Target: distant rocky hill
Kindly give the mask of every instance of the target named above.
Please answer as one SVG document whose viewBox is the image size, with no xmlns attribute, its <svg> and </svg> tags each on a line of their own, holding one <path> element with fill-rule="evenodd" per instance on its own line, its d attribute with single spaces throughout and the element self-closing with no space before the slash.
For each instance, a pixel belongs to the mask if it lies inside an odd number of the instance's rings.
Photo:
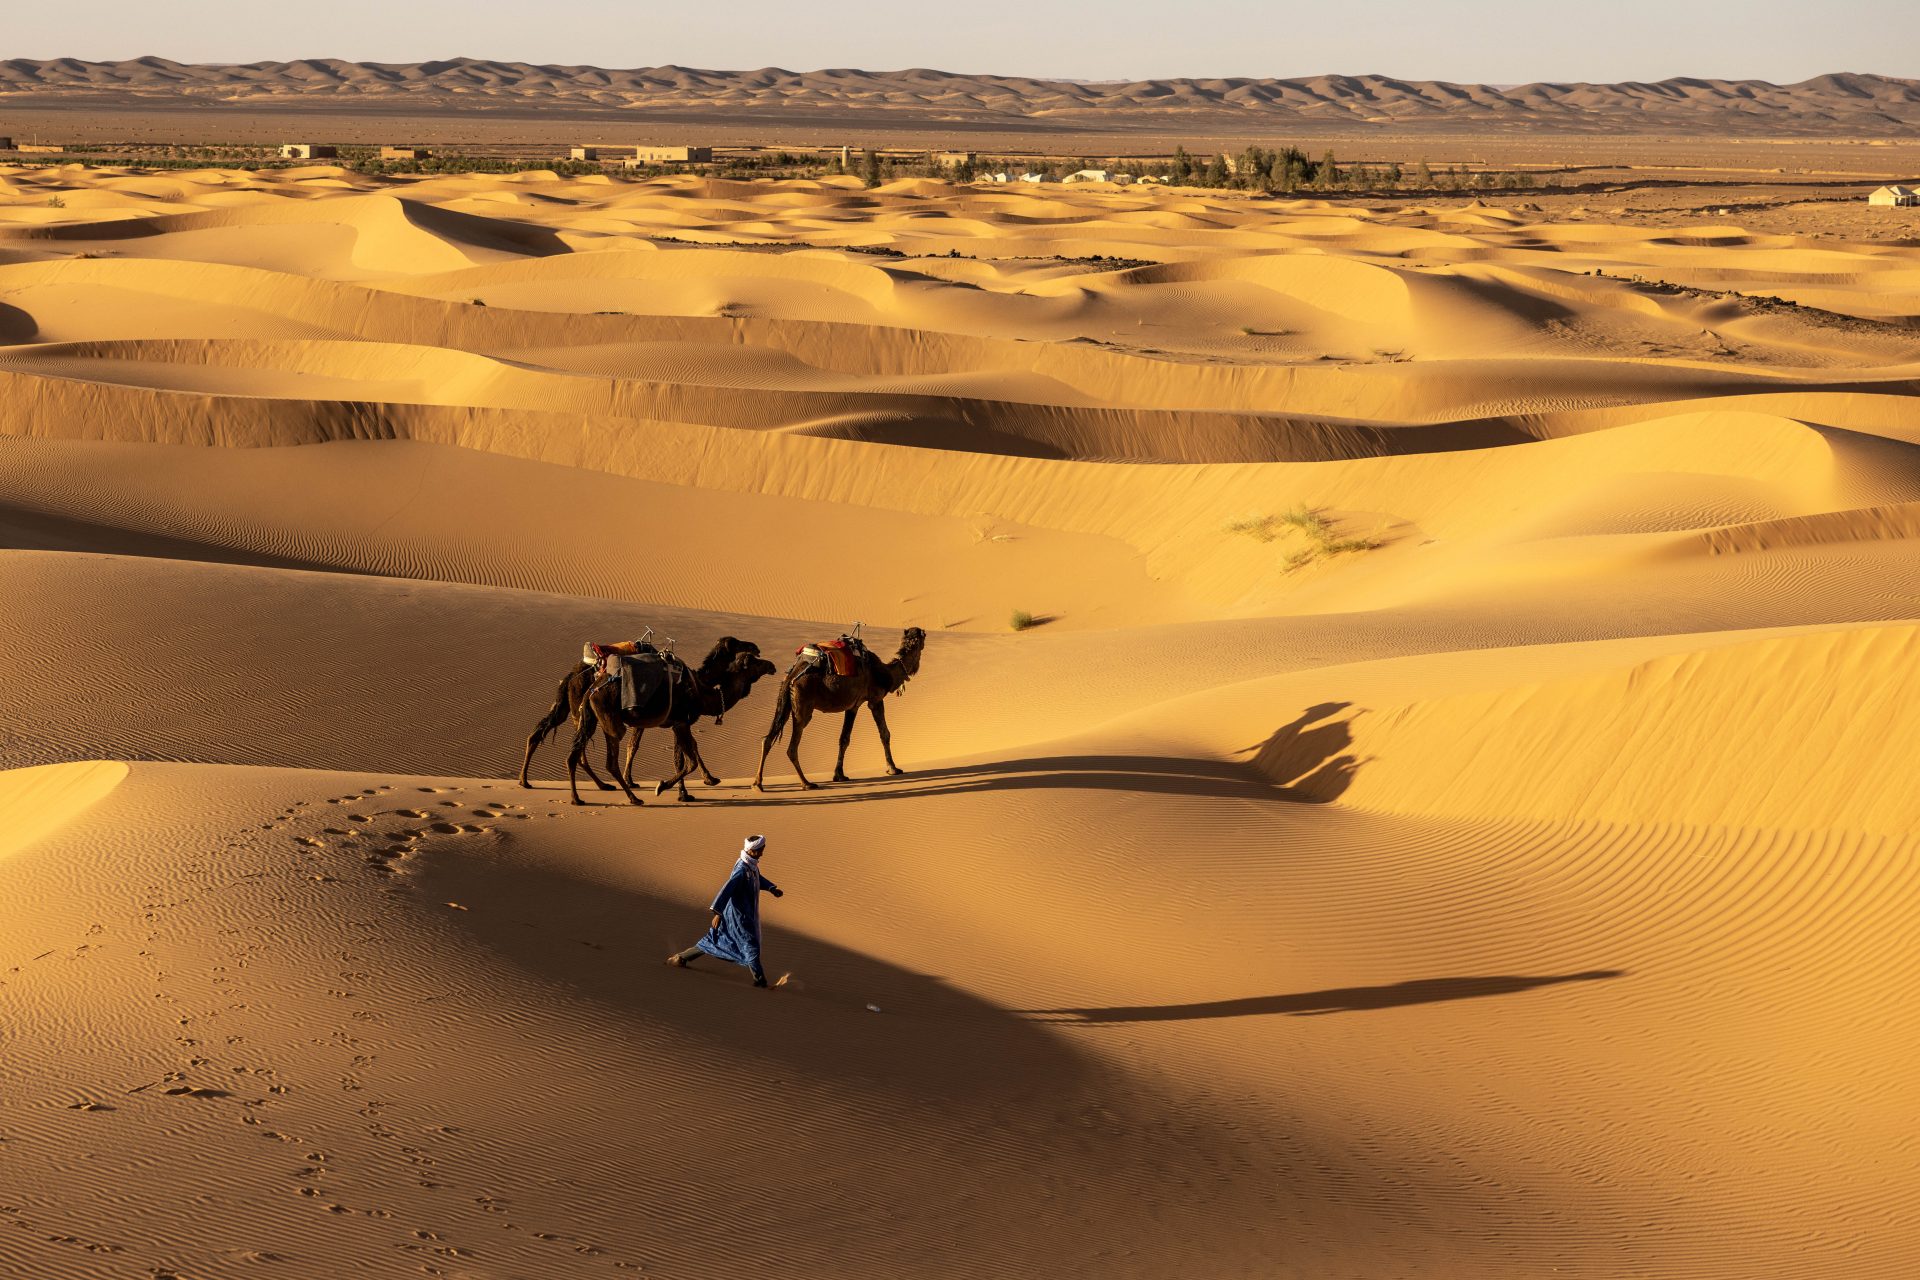
<svg viewBox="0 0 1920 1280">
<path fill-rule="evenodd" d="M 1890 136 L 1920 128 L 1920 81 L 1865 74 L 1830 74 L 1791 85 L 1695 78 L 1613 84 L 1543 83 L 1504 87 L 1338 74 L 1296 79 L 1174 79 L 1100 83 L 952 73 L 933 70 L 709 71 L 671 66 L 623 70 L 463 59 L 401 65 L 320 59 L 233 65 L 195 65 L 149 57 L 121 62 L 16 59 L 0 62 L 0 106 L 133 106 L 167 98 L 212 106 L 433 111 L 450 107 L 512 114 L 538 104 L 543 112 L 661 111 L 684 116 L 891 117 L 904 124 L 1104 131 L 1201 129 L 1234 133 L 1270 129 L 1352 132 L 1356 127 L 1439 130 L 1669 133 L 1756 136 Z"/>
</svg>

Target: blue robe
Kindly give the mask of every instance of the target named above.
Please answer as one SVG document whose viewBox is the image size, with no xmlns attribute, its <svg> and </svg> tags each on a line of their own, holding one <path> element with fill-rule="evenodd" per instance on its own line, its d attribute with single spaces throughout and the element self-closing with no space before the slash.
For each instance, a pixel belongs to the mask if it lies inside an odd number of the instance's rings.
<svg viewBox="0 0 1920 1280">
<path fill-rule="evenodd" d="M 713 901 L 710 910 L 721 919 L 697 944 L 703 952 L 721 959 L 746 966 L 758 977 L 764 976 L 760 958 L 761 940 L 758 903 L 760 890 L 777 891 L 777 886 L 762 875 L 743 857 L 735 863 L 732 873 Z"/>
</svg>

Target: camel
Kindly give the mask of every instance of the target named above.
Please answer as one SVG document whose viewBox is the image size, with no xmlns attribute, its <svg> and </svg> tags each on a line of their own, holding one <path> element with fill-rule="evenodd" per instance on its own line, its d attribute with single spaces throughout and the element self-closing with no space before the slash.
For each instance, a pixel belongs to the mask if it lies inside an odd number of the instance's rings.
<svg viewBox="0 0 1920 1280">
<path fill-rule="evenodd" d="M 799 749 L 803 731 L 815 712 L 844 713 L 833 782 L 849 782 L 843 764 L 860 707 L 867 706 L 878 730 L 889 776 L 904 773 L 893 760 L 883 702 L 888 694 L 898 693 L 918 671 L 926 634 L 919 626 L 906 628 L 896 658 L 884 663 L 870 650 L 862 650 L 857 671 L 844 678 L 799 659 L 789 670 L 778 693 L 773 720 L 765 738 L 755 789 L 763 792 L 766 757 L 792 720 L 792 735 L 786 752 L 804 788 L 811 790 L 819 786 L 806 777 L 800 766 Z"/>
<path fill-rule="evenodd" d="M 757 678 L 776 669 L 758 655 L 757 646 L 727 637 L 717 643 L 696 672 L 675 656 L 667 655 L 667 678 L 639 707 L 624 709 L 617 686 L 603 685 L 589 689 L 582 711 L 580 725 L 569 753 L 569 784 L 573 804 L 583 804 L 578 792 L 576 770 L 596 730 L 605 738 L 606 766 L 631 804 L 642 805 L 617 757 L 619 744 L 629 731 L 634 732 L 636 751 L 640 734 L 649 727 L 668 727 L 675 737 L 677 774 L 666 785 L 678 786 L 681 799 L 692 799 L 684 786 L 684 778 L 694 765 L 706 769 L 691 728 L 710 705 L 720 713 L 744 698 Z"/>
<path fill-rule="evenodd" d="M 719 719 L 745 697 L 754 682 L 778 669 L 760 657 L 758 645 L 728 637 L 722 637 L 702 664 L 698 678 L 699 698 L 681 704 L 673 719 L 686 718 L 688 729 L 701 714 Z M 549 734 L 570 719 L 578 731 L 587 708 L 587 696 L 594 677 L 591 667 L 576 663 L 560 681 L 552 705 L 527 739 L 519 781 L 522 788 L 531 788 L 529 772 L 532 755 Z M 616 773 L 616 780 L 623 778 L 630 793 L 641 730 L 666 721 L 652 721 L 636 727 L 623 769 Z M 592 782 L 601 790 L 615 790 L 614 784 L 601 779 L 584 756 L 580 761 Z M 704 773 L 707 786 L 718 785 L 719 780 L 707 770 L 695 744 L 692 759 Z M 675 768 L 681 778 L 685 752 L 677 744 Z M 684 671 L 684 664 L 676 658 L 670 662 Z M 613 768 L 611 749 L 608 767 Z"/>
</svg>

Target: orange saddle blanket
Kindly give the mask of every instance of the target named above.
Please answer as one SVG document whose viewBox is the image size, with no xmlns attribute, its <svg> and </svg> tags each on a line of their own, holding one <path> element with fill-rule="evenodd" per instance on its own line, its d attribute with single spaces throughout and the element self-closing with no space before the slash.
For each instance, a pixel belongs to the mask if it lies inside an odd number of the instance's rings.
<svg viewBox="0 0 1920 1280">
<path fill-rule="evenodd" d="M 830 661 L 834 674 L 845 678 L 856 673 L 858 661 L 857 653 L 843 641 L 836 640 L 801 646 L 796 653 L 812 662 L 818 662 L 823 658 Z"/>
</svg>

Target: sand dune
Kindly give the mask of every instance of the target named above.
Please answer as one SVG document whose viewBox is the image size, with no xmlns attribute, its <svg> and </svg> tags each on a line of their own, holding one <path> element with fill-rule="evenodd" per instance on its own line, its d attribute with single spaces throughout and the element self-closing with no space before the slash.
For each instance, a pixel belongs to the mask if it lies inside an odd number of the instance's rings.
<svg viewBox="0 0 1920 1280">
<path fill-rule="evenodd" d="M 751 1205 L 744 1264 L 775 1276 L 1908 1276 L 1920 1122 L 1901 1085 L 1915 1042 L 1916 921 L 1920 453 L 1914 247 L 1753 234 L 1724 219 L 1632 228 L 1483 206 L 1378 210 L 1172 191 L 991 192 L 924 184 L 601 183 L 532 175 L 379 182 L 320 166 L 271 175 L 0 169 L 0 994 L 9 1047 L 0 1075 L 0 1272 L 10 1275 L 705 1275 Z M 567 804 L 564 728 L 514 785 L 525 741 L 583 642 L 654 631 L 696 660 L 719 636 L 749 637 L 776 661 L 859 620 L 885 655 L 908 625 L 930 633 L 922 670 L 887 708 L 899 778 L 862 718 L 840 784 L 802 791 L 779 749 L 753 792 L 776 681 L 698 732 L 721 786 L 632 808 L 615 792 Z M 745 832 L 770 833 L 769 954 L 785 988 L 670 968 Z M 821 715 L 802 739 L 808 774 L 829 777 L 840 718 Z M 652 732 L 636 773 L 666 776 L 667 735 Z"/>
</svg>

